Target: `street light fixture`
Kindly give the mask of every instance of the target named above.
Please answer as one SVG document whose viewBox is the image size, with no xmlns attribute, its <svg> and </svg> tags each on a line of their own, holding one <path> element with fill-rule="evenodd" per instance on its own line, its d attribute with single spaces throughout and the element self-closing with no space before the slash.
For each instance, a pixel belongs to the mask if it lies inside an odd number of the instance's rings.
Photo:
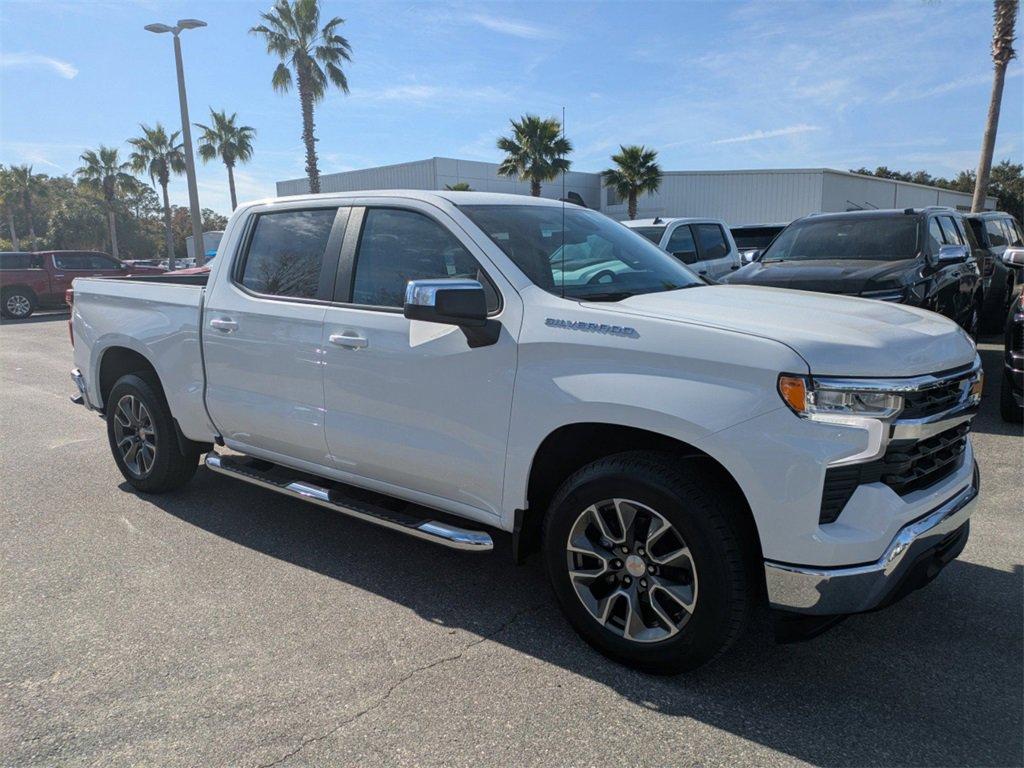
<svg viewBox="0 0 1024 768">
<path fill-rule="evenodd" d="M 197 266 L 205 262 L 205 251 L 203 241 L 202 223 L 198 197 L 195 169 L 184 77 L 179 33 L 184 30 L 205 27 L 207 22 L 196 19 L 180 19 L 174 27 L 158 23 L 146 25 L 145 30 L 158 34 L 170 32 L 174 37 L 174 49 L 186 167 L 186 171 L 195 256 Z"/>
</svg>

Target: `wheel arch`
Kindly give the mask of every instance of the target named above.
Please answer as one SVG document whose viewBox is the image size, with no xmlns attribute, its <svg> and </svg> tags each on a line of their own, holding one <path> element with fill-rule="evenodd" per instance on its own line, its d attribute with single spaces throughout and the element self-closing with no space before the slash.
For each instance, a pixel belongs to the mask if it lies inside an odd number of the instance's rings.
<svg viewBox="0 0 1024 768">
<path fill-rule="evenodd" d="M 698 463 L 705 478 L 730 498 L 728 502 L 743 530 L 739 531 L 746 549 L 745 555 L 759 564 L 762 558 L 758 531 L 748 500 L 739 483 L 720 461 L 706 452 L 678 438 L 642 428 L 603 422 L 580 422 L 558 426 L 546 436 L 535 452 L 530 466 L 526 495 L 526 509 L 516 510 L 513 532 L 513 555 L 518 563 L 539 546 L 540 531 L 551 500 L 563 482 L 575 471 L 592 462 L 610 455 L 639 450 L 669 454 L 679 460 Z"/>
<path fill-rule="evenodd" d="M 142 373 L 151 374 L 154 383 L 163 394 L 160 378 L 154 365 L 146 356 L 134 349 L 123 346 L 110 346 L 103 350 L 97 361 L 97 379 L 100 409 L 105 412 L 110 391 L 114 385 L 122 376 L 133 373 Z"/>
</svg>

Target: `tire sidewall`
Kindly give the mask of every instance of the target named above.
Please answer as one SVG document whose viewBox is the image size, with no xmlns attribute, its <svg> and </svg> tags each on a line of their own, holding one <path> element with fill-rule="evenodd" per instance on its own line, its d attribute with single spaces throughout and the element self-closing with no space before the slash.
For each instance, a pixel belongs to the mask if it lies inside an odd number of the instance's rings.
<svg viewBox="0 0 1024 768">
<path fill-rule="evenodd" d="M 172 452 L 180 452 L 173 421 L 163 396 L 149 381 L 135 374 L 129 374 L 120 378 L 111 389 L 106 404 L 108 442 L 116 464 L 127 481 L 140 491 L 156 491 L 164 486 L 167 478 L 173 470 L 172 463 L 174 459 Z M 134 476 L 126 465 L 117 446 L 113 413 L 119 400 L 126 395 L 132 395 L 140 399 L 149 412 L 156 430 L 156 454 L 153 466 L 147 475 L 141 478 Z"/>
<path fill-rule="evenodd" d="M 726 564 L 727 554 L 710 521 L 699 505 L 683 497 L 668 484 L 649 477 L 641 479 L 624 472 L 612 471 L 581 483 L 555 499 L 545 526 L 544 556 L 547 572 L 558 602 L 576 631 L 589 643 L 602 652 L 635 667 L 651 672 L 672 673 L 694 668 L 714 656 L 721 646 L 722 625 L 729 621 L 729 604 L 740 587 Z M 591 504 L 608 498 L 626 498 L 645 504 L 662 515 L 675 527 L 689 548 L 697 571 L 698 595 L 695 611 L 680 632 L 668 639 L 653 643 L 640 643 L 620 637 L 600 625 L 583 606 L 569 579 L 565 547 L 569 532 L 580 513 Z"/>
</svg>

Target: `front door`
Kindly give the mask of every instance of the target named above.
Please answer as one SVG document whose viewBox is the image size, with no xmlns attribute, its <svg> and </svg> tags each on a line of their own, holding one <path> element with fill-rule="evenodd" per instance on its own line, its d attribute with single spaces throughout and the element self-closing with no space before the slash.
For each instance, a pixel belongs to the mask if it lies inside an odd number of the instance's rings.
<svg viewBox="0 0 1024 768">
<path fill-rule="evenodd" d="M 518 317 L 518 295 L 502 281 L 502 291 L 480 265 L 486 260 L 467 234 L 442 211 L 426 204 L 403 200 L 400 207 L 354 208 L 343 249 L 335 303 L 326 309 L 324 387 L 328 447 L 338 469 L 350 475 L 353 482 L 486 520 L 500 512 L 503 474 L 516 360 L 515 328 L 507 327 L 510 314 Z M 407 320 L 402 311 L 408 280 L 450 277 L 478 279 L 486 286 L 493 317 L 504 325 L 495 344 L 473 347 L 457 326 Z"/>
<path fill-rule="evenodd" d="M 322 364 L 323 316 L 331 294 L 348 208 L 299 206 L 293 207 L 270 206 L 254 215 L 231 264 L 224 263 L 204 306 L 202 334 L 207 386 L 206 399 L 209 414 L 229 448 L 270 459 L 295 459 L 321 466 L 331 466 L 325 439 Z"/>
</svg>

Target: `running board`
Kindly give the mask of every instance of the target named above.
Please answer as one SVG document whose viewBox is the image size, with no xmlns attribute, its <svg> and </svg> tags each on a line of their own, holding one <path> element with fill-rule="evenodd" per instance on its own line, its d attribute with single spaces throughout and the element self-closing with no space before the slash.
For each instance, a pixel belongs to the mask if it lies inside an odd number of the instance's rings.
<svg viewBox="0 0 1024 768">
<path fill-rule="evenodd" d="M 370 523 L 448 547 L 465 551 L 484 552 L 493 550 L 493 542 L 489 534 L 482 531 L 465 529 L 434 520 L 420 518 L 386 509 L 380 506 L 358 499 L 345 497 L 343 493 L 302 480 L 287 481 L 269 477 L 266 471 L 245 465 L 232 457 L 211 452 L 206 455 L 205 464 L 212 471 L 229 476 L 278 493 L 315 504 Z"/>
</svg>

